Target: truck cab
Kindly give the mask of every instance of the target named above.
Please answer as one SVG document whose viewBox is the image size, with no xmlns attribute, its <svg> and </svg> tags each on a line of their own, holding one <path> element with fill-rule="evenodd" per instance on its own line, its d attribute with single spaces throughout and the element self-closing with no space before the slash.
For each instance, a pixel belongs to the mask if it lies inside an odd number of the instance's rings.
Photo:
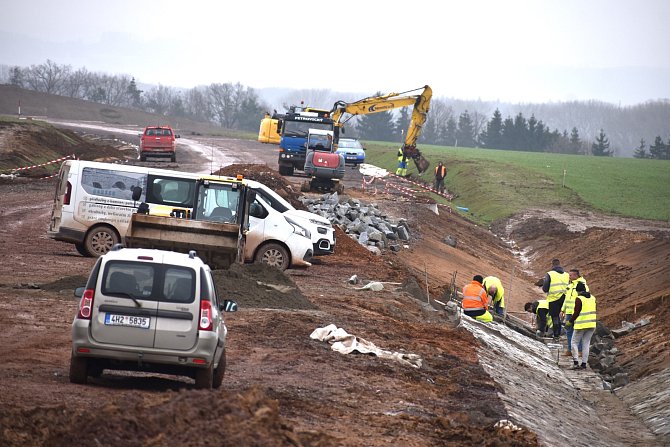
<svg viewBox="0 0 670 447">
<path fill-rule="evenodd" d="M 169 126 L 147 126 L 142 133 L 138 134 L 140 138 L 139 157 L 141 161 L 146 161 L 147 157 L 169 157 L 171 162 L 176 162 L 176 138 L 180 138 L 180 135 L 174 133 L 173 129 Z"/>
<path fill-rule="evenodd" d="M 293 175 L 294 169 L 304 170 L 308 136 L 311 128 L 312 129 L 334 132 L 334 123 L 327 111 L 315 109 L 306 109 L 292 108 L 292 110 L 285 114 L 281 120 L 278 120 L 278 127 L 281 135 L 278 164 L 280 175 Z"/>
</svg>

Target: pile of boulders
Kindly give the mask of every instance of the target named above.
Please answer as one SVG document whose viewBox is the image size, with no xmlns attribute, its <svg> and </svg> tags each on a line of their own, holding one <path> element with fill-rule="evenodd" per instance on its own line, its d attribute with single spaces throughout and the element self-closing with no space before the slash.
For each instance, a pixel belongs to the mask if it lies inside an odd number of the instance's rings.
<svg viewBox="0 0 670 447">
<path fill-rule="evenodd" d="M 616 365 L 616 357 L 621 353 L 614 345 L 615 334 L 599 321 L 591 341 L 589 360 L 589 366 L 594 370 L 599 373 L 603 380 L 603 387 L 608 390 L 619 388 L 629 383 L 629 379 L 628 375 L 621 367 Z"/>
<path fill-rule="evenodd" d="M 375 254 L 380 254 L 383 249 L 389 249 L 393 251 L 399 251 L 410 239 L 409 227 L 405 219 L 398 219 L 390 218 L 381 211 L 376 204 L 365 204 L 354 198 L 343 199 L 336 193 L 326 194 L 318 198 L 301 197 L 300 201 L 306 206 L 307 210 L 326 218 L 334 225 L 338 225 L 351 237 Z"/>
</svg>

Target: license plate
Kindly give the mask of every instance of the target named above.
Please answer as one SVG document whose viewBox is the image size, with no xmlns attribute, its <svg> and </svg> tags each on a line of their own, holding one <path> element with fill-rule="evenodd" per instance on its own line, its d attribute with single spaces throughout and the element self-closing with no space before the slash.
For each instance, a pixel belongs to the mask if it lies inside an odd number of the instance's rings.
<svg viewBox="0 0 670 447">
<path fill-rule="evenodd" d="M 347 160 L 356 160 L 356 157 L 354 156 L 351 156 L 347 157 Z"/>
<path fill-rule="evenodd" d="M 105 316 L 105 325 L 109 325 L 124 326 L 142 328 L 147 330 L 150 326 L 150 317 L 145 317 L 122 315 L 111 314 L 107 313 Z"/>
</svg>

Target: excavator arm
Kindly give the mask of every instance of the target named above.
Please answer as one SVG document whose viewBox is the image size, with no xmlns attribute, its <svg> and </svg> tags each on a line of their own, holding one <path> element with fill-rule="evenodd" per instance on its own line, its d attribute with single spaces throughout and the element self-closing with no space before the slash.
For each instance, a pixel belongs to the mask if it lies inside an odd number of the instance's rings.
<svg viewBox="0 0 670 447">
<path fill-rule="evenodd" d="M 403 152 L 407 157 L 413 159 L 420 173 L 426 172 L 429 164 L 421 155 L 420 151 L 416 148 L 416 143 L 426 120 L 432 95 L 432 89 L 426 85 L 421 93 L 414 95 L 404 95 L 415 90 L 399 93 L 391 93 L 379 96 L 366 98 L 350 103 L 342 101 L 336 102 L 331 112 L 331 116 L 334 122 L 339 126 L 345 113 L 353 116 L 377 113 L 401 107 L 413 106 L 412 117 L 402 147 Z"/>
</svg>

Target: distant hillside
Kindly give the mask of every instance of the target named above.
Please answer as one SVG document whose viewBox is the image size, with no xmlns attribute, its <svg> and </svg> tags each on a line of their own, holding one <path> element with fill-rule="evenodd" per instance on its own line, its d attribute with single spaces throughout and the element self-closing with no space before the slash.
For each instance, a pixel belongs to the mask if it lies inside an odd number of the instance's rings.
<svg viewBox="0 0 670 447">
<path fill-rule="evenodd" d="M 136 125 L 141 128 L 147 125 L 171 125 L 184 135 L 192 133 L 226 135 L 225 129 L 206 123 L 201 123 L 183 118 L 167 117 L 126 108 L 107 106 L 103 104 L 61 96 L 47 94 L 6 85 L 0 85 L 0 114 L 17 116 L 19 103 L 21 108 L 21 114 L 25 116 L 45 116 L 50 118 L 83 121 L 98 121 L 113 124 Z"/>
</svg>

